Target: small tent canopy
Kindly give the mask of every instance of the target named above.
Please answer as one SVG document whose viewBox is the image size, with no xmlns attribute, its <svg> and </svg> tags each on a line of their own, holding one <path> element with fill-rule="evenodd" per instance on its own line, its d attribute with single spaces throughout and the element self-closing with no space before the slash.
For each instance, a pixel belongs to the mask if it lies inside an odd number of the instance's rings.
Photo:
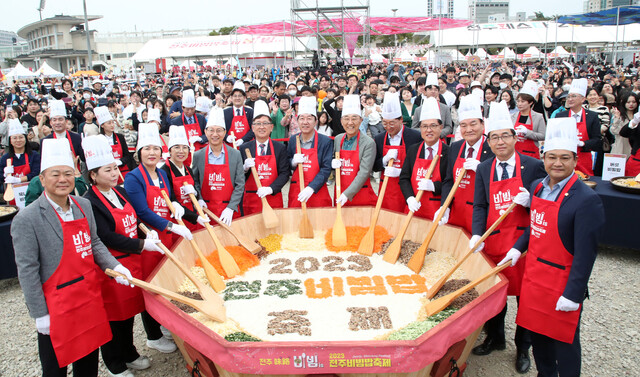
<svg viewBox="0 0 640 377">
<path fill-rule="evenodd" d="M 505 47 L 503 50 L 498 53 L 498 58 L 505 59 L 515 59 L 516 57 L 516 55 L 514 51 L 508 47 Z"/>
<path fill-rule="evenodd" d="M 48 65 L 49 64 L 45 61 L 36 72 L 36 74 L 41 76 L 48 77 L 62 77 L 65 75 L 62 73 L 57 71 Z"/>
<path fill-rule="evenodd" d="M 17 64 L 12 71 L 5 76 L 17 79 L 28 78 L 32 78 L 36 76 L 37 74 L 31 71 L 18 62 Z"/>
<path fill-rule="evenodd" d="M 416 60 L 415 57 L 409 51 L 405 50 L 401 52 L 399 59 L 402 62 L 413 62 Z"/>
<path fill-rule="evenodd" d="M 479 48 L 475 53 L 475 55 L 482 59 L 485 59 L 488 55 L 485 49 L 483 48 Z"/>
<path fill-rule="evenodd" d="M 466 59 L 464 55 L 457 50 L 451 50 L 450 53 L 450 55 L 453 61 L 466 61 Z"/>
<path fill-rule="evenodd" d="M 371 55 L 371 59 L 373 63 L 383 63 L 385 59 L 380 53 L 375 53 Z"/>
<path fill-rule="evenodd" d="M 559 46 L 556 47 L 550 54 L 555 57 L 569 57 L 570 55 L 570 53 L 566 51 L 563 47 L 559 45 Z"/>
<path fill-rule="evenodd" d="M 540 59 L 544 57 L 544 55 L 538 48 L 534 46 L 530 46 L 523 54 L 523 58 L 526 60 L 531 59 L 531 60 Z"/>
<path fill-rule="evenodd" d="M 233 57 L 232 57 L 224 63 L 226 64 L 224 65 L 228 65 L 232 67 L 237 66 L 239 65 L 237 60 Z"/>
</svg>

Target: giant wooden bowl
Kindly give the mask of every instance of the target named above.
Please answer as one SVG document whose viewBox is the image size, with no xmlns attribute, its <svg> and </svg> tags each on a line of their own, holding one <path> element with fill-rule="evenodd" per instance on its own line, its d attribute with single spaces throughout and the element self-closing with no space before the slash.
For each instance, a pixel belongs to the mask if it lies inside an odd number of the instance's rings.
<svg viewBox="0 0 640 377">
<path fill-rule="evenodd" d="M 466 360 L 485 322 L 500 312 L 506 300 L 507 280 L 501 274 L 484 282 L 476 287 L 480 296 L 416 340 L 400 341 L 277 342 L 229 342 L 179 309 L 163 297 L 144 292 L 146 308 L 157 320 L 171 331 L 190 369 L 195 365 L 203 376 L 227 376 L 231 377 L 250 376 L 327 374 L 369 376 L 388 374 L 417 377 L 447 375 L 451 369 L 450 360 L 454 359 L 461 370 L 466 366 Z M 235 219 L 232 226 L 234 230 L 253 239 L 258 239 L 273 233 L 297 232 L 301 216 L 301 209 L 276 209 L 281 221 L 279 228 L 266 230 L 260 214 Z M 430 245 L 433 249 L 450 253 L 459 259 L 468 251 L 469 235 L 458 227 L 445 226 L 439 228 Z M 150 277 L 151 282 L 176 292 L 185 277 L 172 263 L 164 260 Z M 472 256 L 461 266 L 472 281 L 495 266 L 481 252 Z M 343 217 L 347 226 L 368 226 L 373 209 L 369 207 L 343 207 Z M 309 208 L 308 213 L 315 230 L 331 228 L 335 217 L 335 208 Z M 431 221 L 414 217 L 404 239 L 422 243 Z M 378 222 L 393 235 L 397 234 L 405 214 L 382 210 Z M 173 253 L 189 267 L 195 265 L 196 257 L 188 242 L 182 241 L 173 247 Z M 293 357 L 317 355 L 320 367 L 305 369 L 294 366 Z M 196 231 L 193 236 L 206 254 L 216 248 L 206 231 Z M 236 240 L 217 225 L 214 230 L 224 245 L 237 245 Z M 281 365 L 284 358 L 289 359 L 289 365 Z"/>
</svg>

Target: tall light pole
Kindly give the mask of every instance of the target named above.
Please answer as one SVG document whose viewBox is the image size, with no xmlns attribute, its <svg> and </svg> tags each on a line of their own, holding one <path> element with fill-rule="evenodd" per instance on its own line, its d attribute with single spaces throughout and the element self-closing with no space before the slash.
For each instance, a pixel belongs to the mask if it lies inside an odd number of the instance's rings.
<svg viewBox="0 0 640 377">
<path fill-rule="evenodd" d="M 89 60 L 87 65 L 89 70 L 93 69 L 92 68 L 92 51 L 90 43 L 90 32 L 88 24 L 87 9 L 86 4 L 86 0 L 83 0 L 84 16 L 85 29 L 87 45 L 88 59 Z"/>
<path fill-rule="evenodd" d="M 397 34 L 394 34 L 394 44 L 396 48 L 398 44 L 397 43 Z M 397 8 L 395 9 L 391 9 L 392 13 L 393 11 L 393 15 L 394 19 L 396 17 L 396 13 L 398 9 Z M 394 54 L 395 56 L 395 53 Z"/>
</svg>

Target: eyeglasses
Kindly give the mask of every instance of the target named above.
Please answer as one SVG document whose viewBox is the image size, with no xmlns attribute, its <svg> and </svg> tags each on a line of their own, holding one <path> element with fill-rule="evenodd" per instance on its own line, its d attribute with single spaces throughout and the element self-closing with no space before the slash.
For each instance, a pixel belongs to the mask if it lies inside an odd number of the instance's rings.
<svg viewBox="0 0 640 377">
<path fill-rule="evenodd" d="M 582 97 L 581 95 L 577 94 L 570 94 L 565 98 L 569 98 L 576 99 Z"/>
<path fill-rule="evenodd" d="M 441 126 L 442 125 L 435 123 L 437 124 L 430 124 L 422 125 L 421 123 L 420 128 L 423 129 L 434 130 L 440 128 Z"/>
<path fill-rule="evenodd" d="M 509 141 L 515 136 L 511 134 L 504 134 L 504 135 L 497 136 L 499 135 L 492 135 L 489 139 L 490 141 L 494 143 L 498 142 L 498 140 L 501 140 L 505 142 Z"/>
<path fill-rule="evenodd" d="M 253 125 L 257 127 L 267 127 L 271 125 L 273 124 L 269 122 L 263 122 L 255 123 L 254 121 Z"/>
</svg>

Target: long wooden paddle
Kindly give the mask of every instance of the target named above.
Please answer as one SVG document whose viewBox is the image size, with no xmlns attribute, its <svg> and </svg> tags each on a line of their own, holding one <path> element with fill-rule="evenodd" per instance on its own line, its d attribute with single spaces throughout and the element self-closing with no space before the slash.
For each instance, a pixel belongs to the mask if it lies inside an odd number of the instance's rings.
<svg viewBox="0 0 640 377">
<path fill-rule="evenodd" d="M 6 186 L 3 198 L 5 202 L 9 202 L 15 199 L 15 196 L 12 183 L 11 185 L 9 182 Z M 11 159 L 7 159 L 6 166 L 11 168 L 12 164 Z"/>
<path fill-rule="evenodd" d="M 397 260 L 401 251 L 402 241 L 410 223 L 414 213 L 413 211 L 409 211 L 399 231 L 394 240 L 384 253 L 383 260 L 389 263 L 394 264 Z M 426 179 L 430 179 L 440 157 L 437 153 L 432 160 L 430 165 L 424 178 Z M 422 190 L 418 190 L 415 199 L 419 203 L 424 193 Z"/>
<path fill-rule="evenodd" d="M 482 276 L 457 290 L 445 296 L 439 298 L 426 304 L 424 307 L 427 316 L 431 316 L 447 308 L 454 300 L 484 281 L 493 276 L 494 276 L 506 268 L 511 266 L 510 261 L 500 266 L 497 266 Z"/>
<path fill-rule="evenodd" d="M 458 187 L 459 187 L 461 181 L 466 173 L 466 169 L 462 168 L 447 197 L 444 203 L 441 207 L 441 210 L 433 221 L 427 235 L 418 250 L 414 253 L 407 266 L 417 274 L 422 268 L 428 247 L 438 227 L 439 223 L 450 204 Z"/>
<path fill-rule="evenodd" d="M 162 243 L 157 243 L 159 247 L 170 260 L 191 280 L 205 300 L 222 301 L 222 299 L 207 286 L 197 279 L 185 265 Z M 213 286 L 212 284 L 213 289 L 217 292 L 221 292 L 225 287 L 224 281 L 220 278 L 221 285 Z M 143 223 L 139 223 L 139 227 L 143 232 L 148 235 L 150 231 Z"/>
<path fill-rule="evenodd" d="M 216 303 L 206 300 L 198 300 L 192 299 L 171 291 L 165 288 L 134 278 L 128 278 L 122 274 L 110 269 L 106 269 L 105 274 L 114 278 L 119 277 L 126 279 L 129 283 L 156 294 L 162 295 L 169 299 L 185 304 L 204 314 L 215 321 L 222 322 L 226 321 L 226 311 L 224 307 Z"/>
<path fill-rule="evenodd" d="M 235 139 L 234 141 L 232 144 L 233 148 L 236 150 L 238 150 L 238 146 L 235 144 Z M 233 131 L 230 131 L 230 135 L 233 136 L 234 136 L 234 140 L 235 138 L 235 136 Z"/>
<path fill-rule="evenodd" d="M 216 247 L 218 252 L 220 263 L 228 278 L 231 278 L 235 276 L 240 273 L 240 269 L 235 261 L 231 255 L 224 247 L 214 232 L 213 229 L 209 223 L 205 223 L 205 228 L 206 228 Z M 191 201 L 199 216 L 206 217 L 194 194 L 189 194 Z M 184 182 L 184 186 L 190 185 L 186 182 Z"/>
<path fill-rule="evenodd" d="M 444 275 L 428 290 L 426 297 L 430 299 L 437 293 L 446 282 L 453 273 L 466 261 L 468 257 L 472 255 L 477 247 L 488 238 L 488 237 L 515 208 L 517 205 L 516 203 L 512 203 L 507 209 L 492 225 L 473 246 L 464 256 L 461 260 L 460 260 Z"/>
<path fill-rule="evenodd" d="M 239 244 L 253 254 L 257 253 L 263 248 L 259 244 L 241 235 L 236 232 L 229 226 L 223 222 L 212 212 L 207 208 L 203 208 L 203 211 L 212 219 L 218 223 L 221 227 L 227 231 L 234 237 L 235 237 Z"/>
<path fill-rule="evenodd" d="M 346 227 L 342 219 L 341 205 L 338 200 L 341 195 L 341 185 L 340 168 L 337 168 L 336 171 L 335 183 L 336 187 L 335 193 L 336 207 L 336 218 L 332 230 L 332 244 L 338 247 L 347 246 L 347 240 Z M 339 151 L 335 153 L 335 159 L 340 159 L 340 155 Z"/>
<path fill-rule="evenodd" d="M 363 237 L 359 245 L 358 249 L 358 253 L 368 256 L 370 256 L 373 254 L 374 246 L 374 238 L 375 228 L 380 211 L 386 189 L 388 182 L 389 177 L 385 175 L 383 182 L 379 191 L 377 202 L 371 220 L 370 226 L 368 230 Z M 387 167 L 392 167 L 395 159 L 390 159 L 388 163 Z"/>
<path fill-rule="evenodd" d="M 193 238 L 189 241 L 192 248 L 198 256 L 205 271 L 205 273 L 210 284 L 217 292 L 221 291 L 217 289 L 221 287 L 224 290 L 225 284 L 221 277 L 204 255 L 197 244 L 197 242 Z M 161 190 L 162 195 L 167 204 L 167 206 L 171 212 L 175 217 L 175 209 L 168 196 L 165 191 Z M 181 219 L 177 221 L 179 225 L 185 226 L 184 222 Z"/>
<path fill-rule="evenodd" d="M 275 212 L 268 202 L 266 198 L 260 198 L 262 202 L 262 215 L 265 227 L 269 229 L 277 227 L 279 224 L 279 220 Z M 255 181 L 258 189 L 262 187 L 258 173 L 255 166 L 251 168 L 252 175 Z M 250 150 L 247 148 L 245 151 L 247 157 L 252 158 Z"/>
<path fill-rule="evenodd" d="M 299 238 L 314 238 L 314 231 L 307 212 L 307 202 L 301 202 L 302 214 L 302 219 L 299 226 Z M 299 187 L 301 193 L 304 188 L 304 181 L 303 162 L 298 167 L 298 173 Z M 296 153 L 301 154 L 301 149 L 300 134 L 296 138 Z"/>
</svg>

